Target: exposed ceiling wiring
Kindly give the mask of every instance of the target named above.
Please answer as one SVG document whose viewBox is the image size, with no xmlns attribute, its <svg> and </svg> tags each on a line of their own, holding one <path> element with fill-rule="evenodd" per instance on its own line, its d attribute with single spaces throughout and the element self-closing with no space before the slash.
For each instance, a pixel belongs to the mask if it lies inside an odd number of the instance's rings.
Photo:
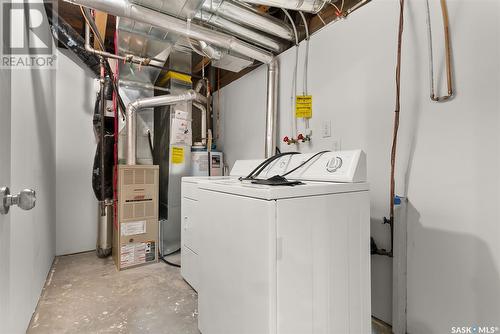
<svg viewBox="0 0 500 334">
<path fill-rule="evenodd" d="M 337 16 L 341 16 L 343 13 L 344 6 L 345 4 L 345 0 L 342 0 L 341 6 L 340 8 L 332 2 L 328 2 L 337 10 Z"/>
</svg>

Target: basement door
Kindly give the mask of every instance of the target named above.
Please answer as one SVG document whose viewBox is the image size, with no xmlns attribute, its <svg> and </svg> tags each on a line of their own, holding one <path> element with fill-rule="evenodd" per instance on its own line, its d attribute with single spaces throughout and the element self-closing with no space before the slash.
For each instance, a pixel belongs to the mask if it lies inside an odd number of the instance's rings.
<svg viewBox="0 0 500 334">
<path fill-rule="evenodd" d="M 0 161 L 0 187 L 10 184 L 10 167 L 11 159 L 10 155 L 11 137 L 10 131 L 11 123 L 11 106 L 10 102 L 11 98 L 10 93 L 11 74 L 9 70 L 2 69 L 0 72 Z M 9 316 L 9 299 L 10 253 L 10 227 L 11 219 L 10 215 L 0 215 L 0 333 L 6 333 Z"/>
<path fill-rule="evenodd" d="M 11 195 L 17 195 L 25 189 L 32 189 L 36 191 L 36 204 L 31 210 L 27 210 L 32 204 L 33 194 L 25 191 L 19 204 L 15 198 L 7 198 L 13 204 L 5 214 L 0 213 L 0 333 L 16 334 L 25 333 L 36 306 L 54 258 L 55 250 L 55 189 L 56 185 L 55 168 L 55 148 L 56 98 L 55 71 L 48 69 L 10 69 L 0 68 L 0 188 L 9 187 Z M 0 207 L 4 207 L 4 201 L 0 199 Z M 63 112 L 72 112 L 70 107 Z"/>
</svg>

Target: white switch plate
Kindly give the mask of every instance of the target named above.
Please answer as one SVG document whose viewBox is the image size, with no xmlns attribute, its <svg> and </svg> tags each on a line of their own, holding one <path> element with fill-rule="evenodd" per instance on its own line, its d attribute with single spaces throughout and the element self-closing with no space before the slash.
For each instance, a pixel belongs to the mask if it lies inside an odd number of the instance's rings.
<svg viewBox="0 0 500 334">
<path fill-rule="evenodd" d="M 332 136 L 331 131 L 331 121 L 329 120 L 327 120 L 322 122 L 322 131 L 321 129 L 322 137 L 324 138 L 328 138 Z"/>
</svg>

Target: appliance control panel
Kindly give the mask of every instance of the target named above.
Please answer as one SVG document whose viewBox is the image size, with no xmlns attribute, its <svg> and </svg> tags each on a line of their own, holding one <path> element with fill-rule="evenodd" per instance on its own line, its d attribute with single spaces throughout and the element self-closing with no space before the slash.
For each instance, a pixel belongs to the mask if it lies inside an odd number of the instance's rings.
<svg viewBox="0 0 500 334">
<path fill-rule="evenodd" d="M 287 176 L 290 179 L 295 179 L 317 181 L 344 182 L 366 182 L 366 154 L 361 150 L 352 150 L 348 151 L 344 151 L 328 152 L 321 154 L 314 158 L 296 171 Z M 288 170 L 292 169 L 313 156 L 313 154 L 302 154 L 298 157 L 293 156 L 289 165 Z"/>
<path fill-rule="evenodd" d="M 282 175 L 303 164 L 305 164 L 285 177 L 289 179 L 338 182 L 366 182 L 366 154 L 361 150 L 346 151 L 326 152 L 312 158 L 317 153 L 308 153 L 284 156 L 271 164 L 259 175 L 260 178 L 271 177 L 275 175 Z"/>
<path fill-rule="evenodd" d="M 285 176 L 291 180 L 301 180 L 335 182 L 366 182 L 366 154 L 361 150 L 351 150 L 349 151 L 344 151 L 326 152 L 312 158 L 316 153 L 307 153 L 292 155 L 287 155 L 278 159 L 262 170 L 257 178 L 268 178 L 277 175 L 282 175 L 297 168 L 297 170 Z M 249 166 L 258 166 L 258 160 L 240 160 L 235 163 L 235 166 L 231 172 L 231 176 L 238 176 L 244 170 L 248 172 Z"/>
</svg>

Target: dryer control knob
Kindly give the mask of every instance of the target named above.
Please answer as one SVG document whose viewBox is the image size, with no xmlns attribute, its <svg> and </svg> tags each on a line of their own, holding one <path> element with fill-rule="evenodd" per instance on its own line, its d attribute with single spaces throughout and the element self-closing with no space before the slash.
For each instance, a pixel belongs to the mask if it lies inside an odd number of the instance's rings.
<svg viewBox="0 0 500 334">
<path fill-rule="evenodd" d="M 326 166 L 326 170 L 331 173 L 335 172 L 340 168 L 341 168 L 343 162 L 341 158 L 337 156 L 329 160 Z"/>
</svg>

